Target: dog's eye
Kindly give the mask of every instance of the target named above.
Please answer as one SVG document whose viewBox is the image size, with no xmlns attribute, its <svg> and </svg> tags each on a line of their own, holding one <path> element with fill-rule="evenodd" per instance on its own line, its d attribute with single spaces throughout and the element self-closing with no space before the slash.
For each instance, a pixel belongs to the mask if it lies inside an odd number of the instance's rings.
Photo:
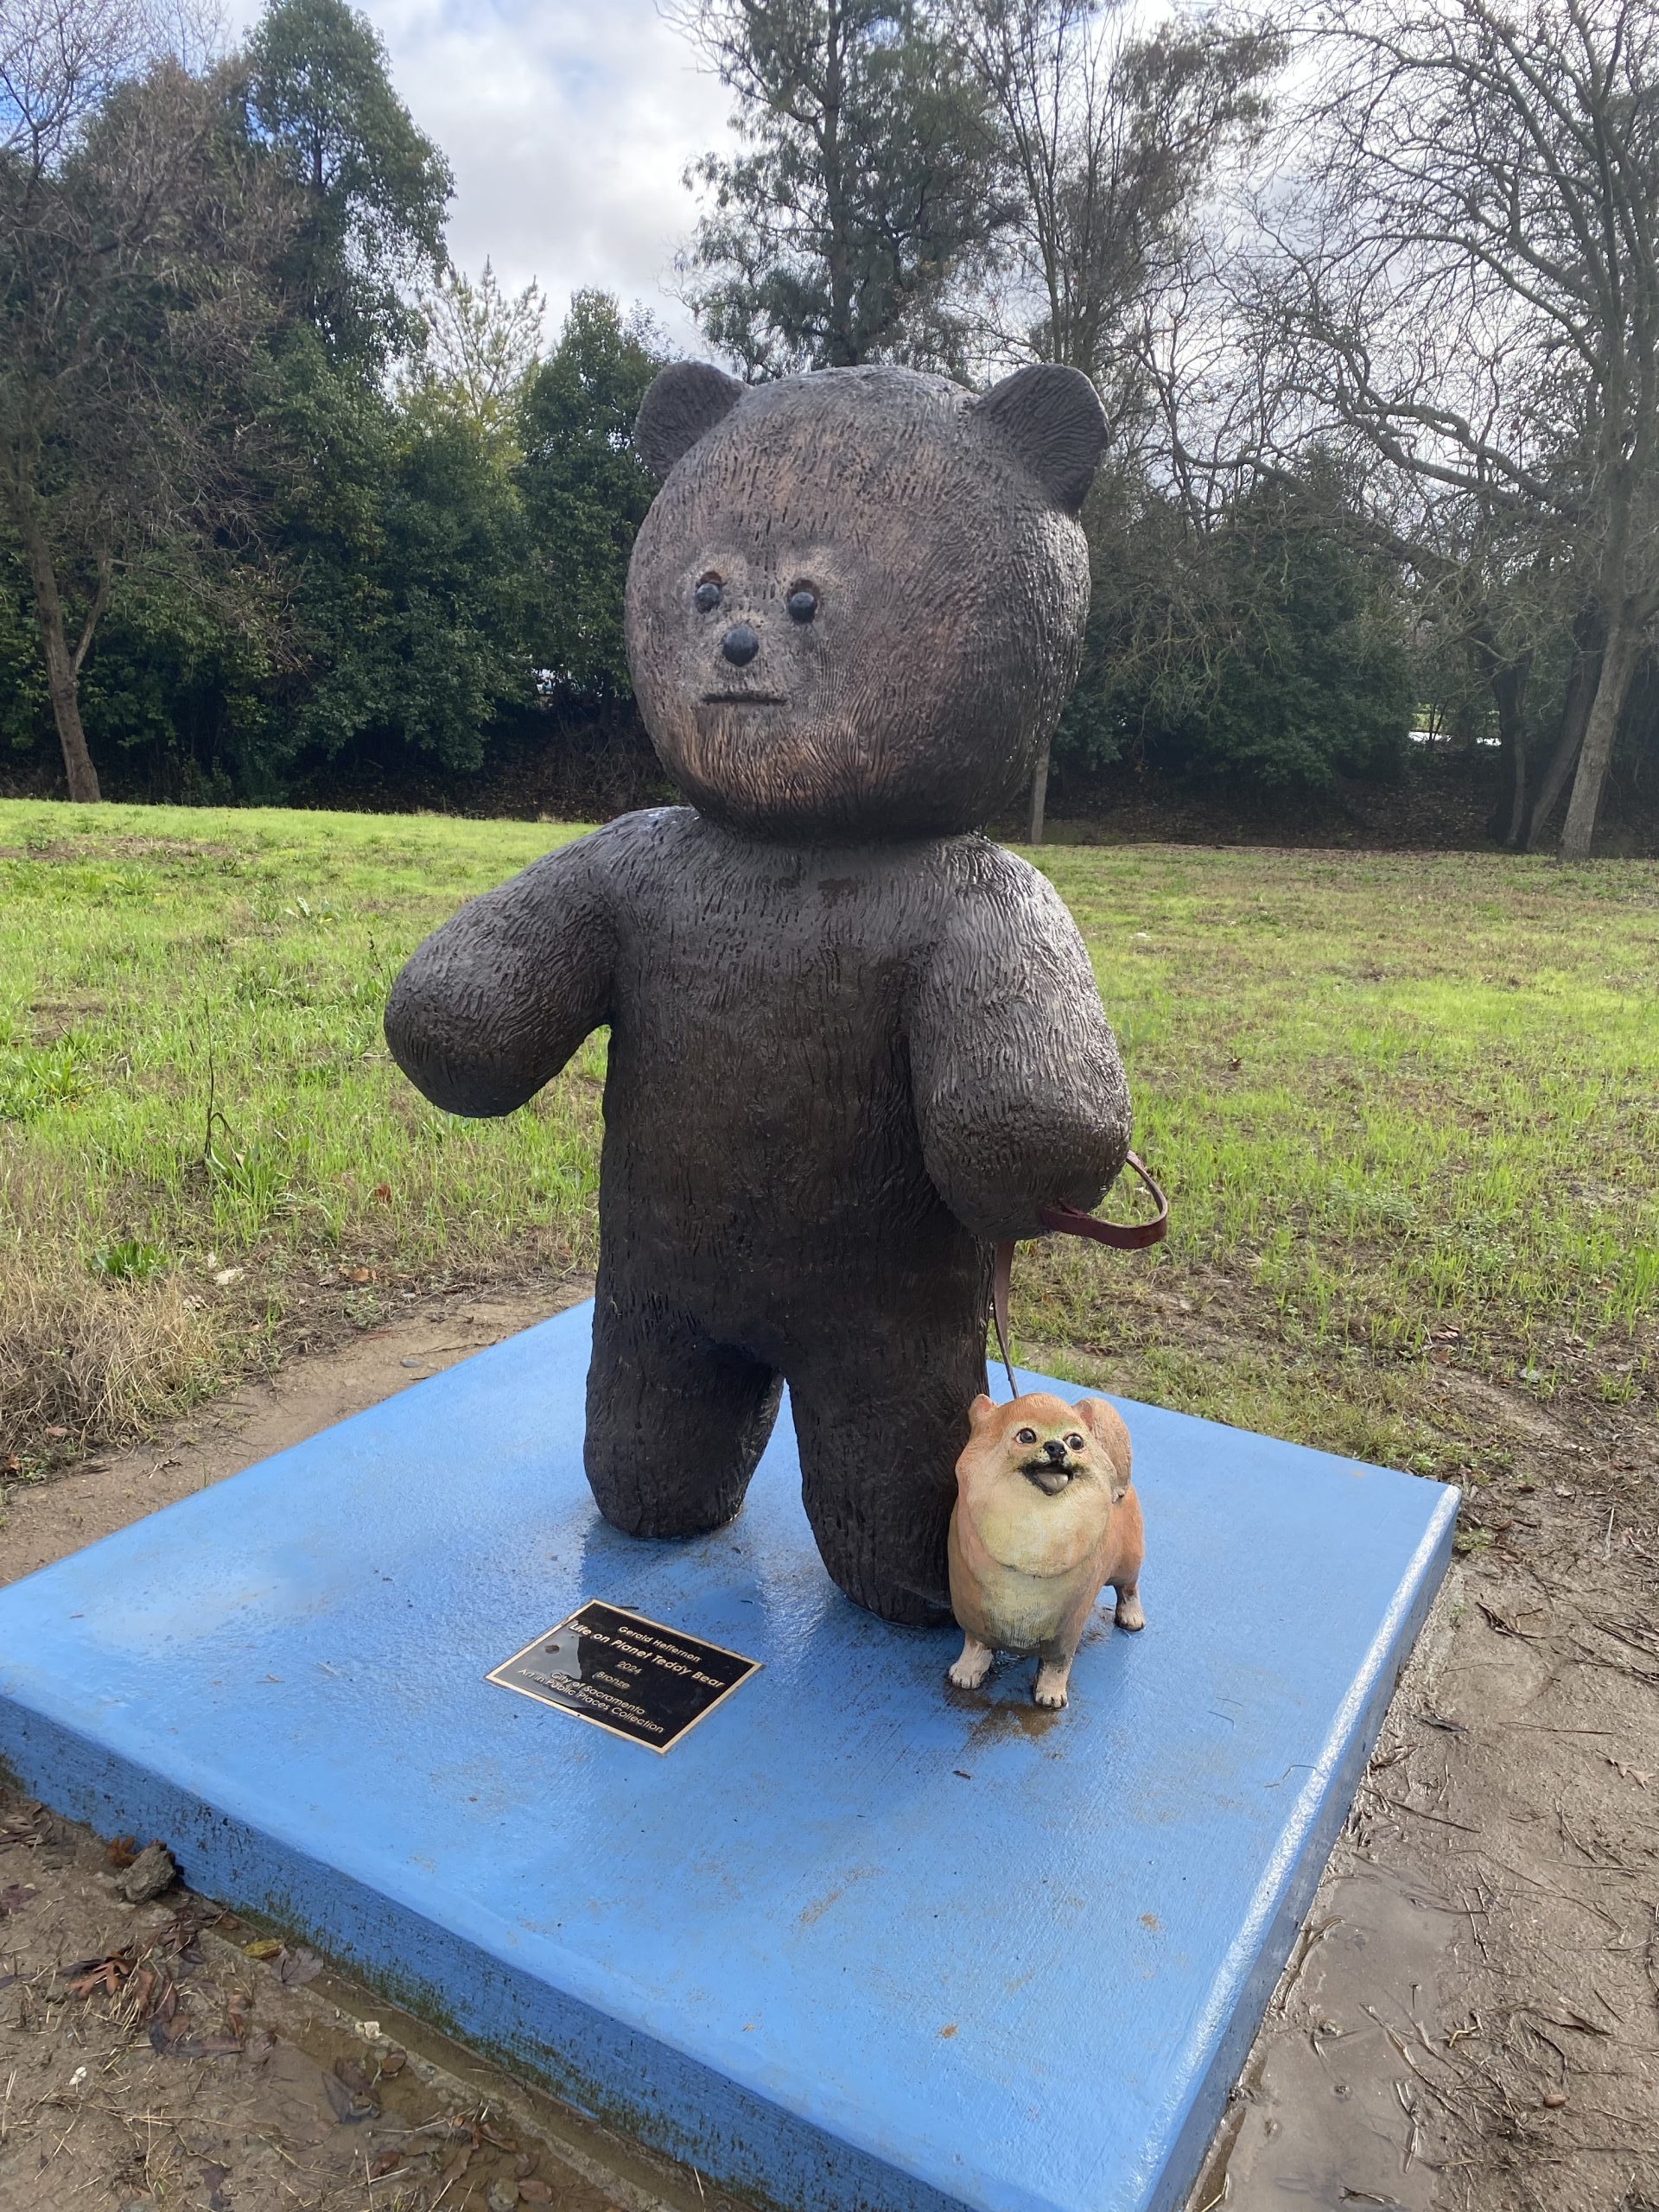
<svg viewBox="0 0 1659 2212">
<path fill-rule="evenodd" d="M 1085 1448 L 1084 1437 L 1075 1433 L 1067 1437 L 1065 1440 L 1068 1446 L 1074 1452 L 1082 1451 Z"/>
<path fill-rule="evenodd" d="M 1028 1427 L 1023 1427 L 1016 1432 L 1015 1441 L 1023 1446 L 1033 1445 L 1038 1441 L 1035 1431 Z"/>
</svg>

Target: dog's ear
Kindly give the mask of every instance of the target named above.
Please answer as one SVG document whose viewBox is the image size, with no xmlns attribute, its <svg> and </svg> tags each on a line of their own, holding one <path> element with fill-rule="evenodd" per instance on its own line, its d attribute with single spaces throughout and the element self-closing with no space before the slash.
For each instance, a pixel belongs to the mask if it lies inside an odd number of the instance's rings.
<svg viewBox="0 0 1659 2212">
<path fill-rule="evenodd" d="M 982 1392 L 972 1402 L 969 1409 L 970 1432 L 976 1433 L 982 1429 L 987 1420 L 995 1414 L 997 1409 L 992 1398 Z"/>
<path fill-rule="evenodd" d="M 1114 1408 L 1103 1399 L 1085 1398 L 1077 1402 L 1074 1409 L 1085 1427 L 1105 1452 L 1114 1471 L 1109 1491 L 1115 1502 L 1122 1498 L 1130 1487 L 1132 1460 L 1130 1440 L 1126 1427 Z"/>
</svg>

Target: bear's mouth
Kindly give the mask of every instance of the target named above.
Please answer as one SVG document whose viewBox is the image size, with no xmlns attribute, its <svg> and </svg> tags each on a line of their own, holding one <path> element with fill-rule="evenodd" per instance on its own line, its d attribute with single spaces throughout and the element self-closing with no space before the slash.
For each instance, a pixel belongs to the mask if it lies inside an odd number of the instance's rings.
<svg viewBox="0 0 1659 2212">
<path fill-rule="evenodd" d="M 709 692 L 702 696 L 704 705 L 734 705 L 780 706 L 788 703 L 785 695 L 749 691 Z"/>
</svg>

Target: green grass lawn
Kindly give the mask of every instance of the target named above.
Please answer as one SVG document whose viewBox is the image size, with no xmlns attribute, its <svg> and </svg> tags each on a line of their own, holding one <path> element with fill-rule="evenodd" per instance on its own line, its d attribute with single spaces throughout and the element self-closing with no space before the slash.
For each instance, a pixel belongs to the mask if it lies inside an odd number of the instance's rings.
<svg viewBox="0 0 1659 2212">
<path fill-rule="evenodd" d="M 1421 1387 L 1427 1366 L 1585 1406 L 1649 1407 L 1659 1304 L 1659 865 L 1603 861 L 1575 870 L 1541 860 L 1072 846 L 1041 856 L 1086 936 L 1132 1077 L 1139 1144 L 1172 1189 L 1175 1226 L 1158 1255 L 1118 1257 L 1066 1241 L 1028 1249 L 1016 1273 L 1015 1325 L 1026 1355 L 1075 1377 L 1350 1452 L 1479 1478 L 1503 1459 L 1478 1419 L 1453 1420 Z M 420 1100 L 385 1054 L 379 1017 L 389 981 L 414 943 L 458 905 L 575 832 L 547 825 L 313 813 L 67 806 L 11 801 L 0 804 L 0 1442 L 28 1473 L 82 1441 L 143 1424 L 320 1325 L 372 1327 L 410 1290 L 592 1265 L 602 1037 L 526 1110 L 499 1124 L 452 1122 Z"/>
</svg>

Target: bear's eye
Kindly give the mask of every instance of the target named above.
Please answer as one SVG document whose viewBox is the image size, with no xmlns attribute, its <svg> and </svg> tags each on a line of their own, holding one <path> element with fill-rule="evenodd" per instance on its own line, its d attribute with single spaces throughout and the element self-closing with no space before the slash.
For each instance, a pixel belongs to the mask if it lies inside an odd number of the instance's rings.
<svg viewBox="0 0 1659 2212">
<path fill-rule="evenodd" d="M 1015 1441 L 1022 1446 L 1034 1445 L 1038 1441 L 1036 1433 L 1033 1428 L 1024 1427 L 1016 1432 Z"/>
<path fill-rule="evenodd" d="M 1075 1433 L 1067 1436 L 1065 1441 L 1070 1450 L 1075 1452 L 1083 1451 L 1084 1447 L 1084 1440 L 1081 1435 Z"/>
<path fill-rule="evenodd" d="M 815 590 L 805 585 L 798 585 L 789 593 L 786 603 L 788 613 L 796 623 L 806 624 L 813 620 L 818 608 L 818 598 Z"/>
<path fill-rule="evenodd" d="M 705 576 L 698 584 L 694 594 L 694 604 L 700 612 L 706 613 L 713 612 L 720 606 L 722 594 L 720 580 L 712 576 Z"/>
</svg>

